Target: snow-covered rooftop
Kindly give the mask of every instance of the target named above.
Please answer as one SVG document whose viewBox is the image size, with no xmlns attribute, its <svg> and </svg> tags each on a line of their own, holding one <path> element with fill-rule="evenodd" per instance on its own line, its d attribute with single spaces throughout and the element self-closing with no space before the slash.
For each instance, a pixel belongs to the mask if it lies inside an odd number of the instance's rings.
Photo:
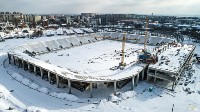
<svg viewBox="0 0 200 112">
<path fill-rule="evenodd" d="M 173 45 L 168 48 L 168 46 L 164 46 L 166 47 L 166 50 L 162 50 L 162 52 L 160 53 L 158 53 L 158 63 L 151 65 L 149 65 L 149 68 L 154 69 L 165 71 L 169 73 L 169 72 L 174 74 L 178 73 L 180 69 L 183 65 L 185 62 L 187 58 L 194 49 L 196 47 L 192 45 L 183 44 L 185 45 L 177 44 L 179 45 Z"/>
</svg>

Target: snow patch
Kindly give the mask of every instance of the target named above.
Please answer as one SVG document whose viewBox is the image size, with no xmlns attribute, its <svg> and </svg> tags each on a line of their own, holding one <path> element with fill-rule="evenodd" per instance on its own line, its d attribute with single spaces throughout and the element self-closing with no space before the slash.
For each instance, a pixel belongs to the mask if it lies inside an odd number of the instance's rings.
<svg viewBox="0 0 200 112">
<path fill-rule="evenodd" d="M 109 96 L 109 100 L 113 102 L 115 102 L 119 100 L 120 99 L 116 96 L 112 94 L 112 95 Z"/>
<path fill-rule="evenodd" d="M 125 99 L 127 99 L 132 97 L 137 94 L 133 91 L 128 91 L 120 94 L 120 98 Z"/>
<path fill-rule="evenodd" d="M 47 94 L 49 93 L 49 90 L 47 88 L 43 87 L 39 89 L 37 89 L 41 92 Z"/>
<path fill-rule="evenodd" d="M 69 94 L 65 93 L 61 93 L 53 92 L 49 94 L 55 97 L 57 97 L 61 99 L 65 99 L 75 101 L 79 100 L 78 99 L 76 96 Z"/>
<path fill-rule="evenodd" d="M 2 85 L 0 85 L 0 96 L 8 97 L 7 96 L 11 93 Z"/>
<path fill-rule="evenodd" d="M 21 75 L 17 73 L 13 73 L 12 76 L 13 77 L 17 80 L 21 82 L 23 78 L 23 76 L 21 76 Z"/>
<path fill-rule="evenodd" d="M 23 84 L 28 86 L 29 84 L 30 86 L 30 80 L 26 78 L 25 78 L 21 80 L 23 81 L 22 82 Z"/>
<path fill-rule="evenodd" d="M 43 108 L 36 107 L 32 106 L 28 107 L 28 108 L 23 111 L 25 112 L 49 112 L 49 111 Z"/>
<path fill-rule="evenodd" d="M 50 95 L 61 99 L 65 99 L 73 101 L 77 101 L 79 99 L 75 96 L 67 93 L 62 93 L 52 92 L 47 89 L 49 88 L 44 87 L 40 87 L 38 84 L 34 83 L 32 83 L 29 79 L 25 78 L 19 74 L 17 73 L 13 73 L 12 76 L 13 77 L 20 82 L 25 85 L 28 86 L 33 89 L 38 90 L 38 91 L 43 93 L 46 94 L 50 94 Z"/>
<path fill-rule="evenodd" d="M 38 90 L 39 86 L 37 84 L 33 83 L 29 86 L 32 88 Z"/>
</svg>

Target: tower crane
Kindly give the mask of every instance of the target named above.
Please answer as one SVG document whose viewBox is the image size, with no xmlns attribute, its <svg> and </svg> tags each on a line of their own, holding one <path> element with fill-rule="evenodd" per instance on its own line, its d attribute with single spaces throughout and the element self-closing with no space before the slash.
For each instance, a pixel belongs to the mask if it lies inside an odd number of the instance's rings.
<svg viewBox="0 0 200 112">
<path fill-rule="evenodd" d="M 119 64 L 120 67 L 122 67 L 126 66 L 126 63 L 124 61 L 124 54 L 125 44 L 126 40 L 125 33 L 123 35 L 122 44 L 122 48 L 121 52 L 122 50 L 121 61 Z"/>
<path fill-rule="evenodd" d="M 126 38 L 126 33 L 124 33 L 123 36 L 122 40 L 122 44 L 121 57 L 121 62 L 119 64 L 120 69 L 123 69 L 126 65 L 125 60 L 124 62 L 125 56 L 125 44 L 127 40 L 139 40 L 137 39 L 132 39 L 128 38 L 130 39 Z"/>
<path fill-rule="evenodd" d="M 147 51 L 146 45 L 147 43 L 148 30 L 148 25 L 149 21 L 148 20 L 148 16 L 146 16 L 146 29 L 144 42 L 144 52 Z"/>
<path fill-rule="evenodd" d="M 144 48 L 142 52 L 144 53 L 140 55 L 139 56 L 139 61 L 141 61 L 145 63 L 156 63 L 158 58 L 158 57 L 154 55 L 152 57 L 151 53 L 147 52 L 147 47 L 146 49 L 148 34 L 148 25 L 149 21 L 148 20 L 148 16 L 146 16 L 146 29 L 144 41 Z"/>
</svg>

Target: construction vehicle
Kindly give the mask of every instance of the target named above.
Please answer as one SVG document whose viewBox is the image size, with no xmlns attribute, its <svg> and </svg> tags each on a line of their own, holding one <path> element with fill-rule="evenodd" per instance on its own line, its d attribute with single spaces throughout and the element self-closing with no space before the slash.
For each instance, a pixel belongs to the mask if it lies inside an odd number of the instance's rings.
<svg viewBox="0 0 200 112">
<path fill-rule="evenodd" d="M 148 18 L 146 15 L 146 29 L 144 43 L 144 49 L 143 49 L 141 54 L 139 56 L 139 61 L 145 63 L 149 63 L 147 64 L 154 63 L 154 64 L 158 61 L 158 57 L 155 55 L 153 55 L 149 52 L 147 52 L 147 48 L 146 47 L 147 43 L 148 29 Z"/>
</svg>

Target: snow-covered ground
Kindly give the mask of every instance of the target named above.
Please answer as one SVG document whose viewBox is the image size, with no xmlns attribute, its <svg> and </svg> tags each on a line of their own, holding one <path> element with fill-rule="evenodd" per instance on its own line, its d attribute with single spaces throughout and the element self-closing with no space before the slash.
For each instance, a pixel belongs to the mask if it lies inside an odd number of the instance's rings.
<svg viewBox="0 0 200 112">
<path fill-rule="evenodd" d="M 35 39 L 15 39 L 7 40 L 4 42 L 0 42 L 0 107 L 0 111 L 23 112 L 29 111 L 32 112 L 46 112 L 50 111 L 59 112 L 67 112 L 65 111 L 76 112 L 89 111 L 100 112 L 100 111 L 107 112 L 107 111 L 116 112 L 169 112 L 189 112 L 199 112 L 200 110 L 200 64 L 194 63 L 191 69 L 187 71 L 183 74 L 183 78 L 180 79 L 179 83 L 173 92 L 163 88 L 150 82 L 140 81 L 138 86 L 131 90 L 131 85 L 130 83 L 120 90 L 115 97 L 112 93 L 114 88 L 112 87 L 94 90 L 94 98 L 87 98 L 88 93 L 89 91 L 82 92 L 72 89 L 72 95 L 67 94 L 67 88 L 56 88 L 55 85 L 50 85 L 47 81 L 43 80 L 38 77 L 23 70 L 8 64 L 7 56 L 6 53 L 10 48 L 18 46 L 22 44 L 35 42 L 58 38 L 64 38 L 58 36 L 56 37 L 43 37 Z M 200 44 L 196 44 L 196 48 L 195 53 L 200 54 Z"/>
</svg>

